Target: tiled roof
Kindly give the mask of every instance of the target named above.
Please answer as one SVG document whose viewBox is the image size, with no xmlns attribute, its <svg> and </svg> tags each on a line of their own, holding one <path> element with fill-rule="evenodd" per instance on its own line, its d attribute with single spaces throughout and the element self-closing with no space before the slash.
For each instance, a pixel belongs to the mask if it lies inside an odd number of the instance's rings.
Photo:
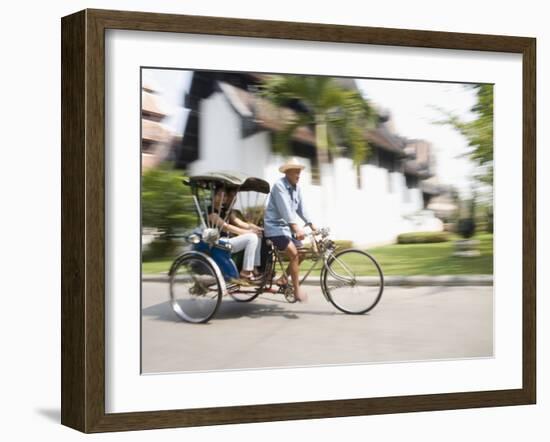
<svg viewBox="0 0 550 442">
<path fill-rule="evenodd" d="M 145 89 L 142 89 L 142 111 L 161 117 L 164 117 L 167 113 L 167 112 L 162 103 L 159 96 Z"/>
<path fill-rule="evenodd" d="M 229 100 L 233 108 L 244 118 L 253 118 L 254 122 L 262 128 L 278 132 L 284 129 L 286 122 L 292 121 L 296 114 L 293 110 L 286 108 L 276 106 L 266 99 L 256 96 L 249 92 L 229 84 L 220 82 L 220 88 Z M 301 126 L 293 133 L 292 138 L 306 144 L 315 145 L 315 135 L 309 127 Z"/>
<path fill-rule="evenodd" d="M 164 142 L 168 140 L 170 134 L 163 124 L 153 121 L 142 118 L 142 139 L 157 142 Z"/>
<path fill-rule="evenodd" d="M 242 117 L 254 118 L 254 122 L 262 128 L 274 131 L 280 131 L 284 129 L 285 123 L 293 120 L 296 115 L 295 111 L 288 108 L 276 106 L 266 99 L 257 96 L 247 91 L 229 84 L 220 82 L 220 89 L 226 96 L 229 100 L 232 106 Z M 367 141 L 381 148 L 394 153 L 403 154 L 404 143 L 402 139 L 389 131 L 383 127 L 365 131 Z M 301 126 L 293 133 L 293 139 L 306 144 L 316 145 L 315 135 L 312 129 L 306 126 Z"/>
</svg>

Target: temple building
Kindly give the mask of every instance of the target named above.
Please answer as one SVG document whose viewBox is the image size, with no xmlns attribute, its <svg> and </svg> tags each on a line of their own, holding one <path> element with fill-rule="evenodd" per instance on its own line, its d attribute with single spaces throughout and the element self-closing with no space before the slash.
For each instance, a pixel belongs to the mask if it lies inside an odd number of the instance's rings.
<svg viewBox="0 0 550 442">
<path fill-rule="evenodd" d="M 170 146 L 172 141 L 170 132 L 163 123 L 167 113 L 158 94 L 157 88 L 150 82 L 144 82 L 142 86 L 142 97 L 141 116 L 142 134 L 141 139 L 142 171 L 155 166 L 165 159 L 170 153 Z"/>
</svg>

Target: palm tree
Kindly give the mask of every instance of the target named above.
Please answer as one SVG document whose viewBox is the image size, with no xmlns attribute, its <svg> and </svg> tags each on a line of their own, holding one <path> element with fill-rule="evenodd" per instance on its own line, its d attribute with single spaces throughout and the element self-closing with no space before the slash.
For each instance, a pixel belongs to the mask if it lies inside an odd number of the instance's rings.
<svg viewBox="0 0 550 442">
<path fill-rule="evenodd" d="M 357 167 L 366 159 L 369 147 L 365 135 L 365 130 L 374 124 L 376 117 L 374 110 L 364 98 L 355 90 L 347 89 L 341 86 L 332 78 L 320 76 L 283 75 L 269 77 L 263 84 L 261 95 L 265 97 L 278 106 L 287 106 L 298 102 L 301 109 L 291 114 L 291 118 L 286 122 L 283 130 L 275 134 L 275 150 L 287 151 L 290 138 L 299 127 L 312 125 L 315 129 L 316 153 L 319 166 L 329 162 L 329 151 L 334 155 L 338 154 L 342 145 L 348 148 L 354 163 Z"/>
</svg>

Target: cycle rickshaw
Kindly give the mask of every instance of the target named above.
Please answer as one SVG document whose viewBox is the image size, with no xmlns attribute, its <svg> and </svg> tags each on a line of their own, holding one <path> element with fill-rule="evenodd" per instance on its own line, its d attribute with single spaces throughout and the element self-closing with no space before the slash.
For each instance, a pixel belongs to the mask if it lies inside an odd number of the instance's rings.
<svg viewBox="0 0 550 442">
<path fill-rule="evenodd" d="M 250 302 L 263 293 L 281 294 L 290 303 L 296 302 L 289 276 L 286 272 L 283 253 L 279 252 L 269 240 L 262 239 L 261 275 L 254 285 L 239 283 L 239 256 L 233 256 L 229 240 L 221 236 L 218 228 L 209 221 L 208 212 L 213 208 L 215 191 L 236 192 L 236 196 L 226 211 L 226 218 L 232 210 L 245 220 L 253 220 L 261 224 L 265 200 L 271 187 L 265 180 L 238 173 L 228 172 L 213 172 L 193 176 L 184 180 L 184 184 L 190 186 L 194 204 L 201 226 L 186 237 L 187 249 L 175 259 L 169 271 L 170 297 L 172 308 L 179 318 L 189 323 L 205 323 L 215 315 L 223 298 L 228 296 L 238 302 Z M 342 312 L 349 314 L 363 314 L 374 308 L 380 300 L 384 287 L 383 273 L 377 261 L 368 252 L 352 248 L 338 250 L 334 241 L 329 238 L 329 230 L 324 228 L 308 234 L 311 246 L 298 250 L 307 259 L 312 261 L 311 266 L 301 279 L 301 285 L 314 270 L 318 270 L 321 262 L 319 277 L 321 289 L 325 299 Z M 285 276 L 284 283 L 277 283 L 274 278 L 280 274 Z"/>
</svg>

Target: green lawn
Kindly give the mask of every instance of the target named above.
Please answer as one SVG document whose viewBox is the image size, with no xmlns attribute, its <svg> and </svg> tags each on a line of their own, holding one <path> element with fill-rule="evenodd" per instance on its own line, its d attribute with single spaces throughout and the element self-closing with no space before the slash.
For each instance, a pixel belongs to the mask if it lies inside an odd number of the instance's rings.
<svg viewBox="0 0 550 442">
<path fill-rule="evenodd" d="M 398 275 L 402 276 L 419 275 L 448 275 L 471 274 L 493 274 L 493 234 L 481 234 L 474 237 L 480 241 L 479 249 L 482 256 L 468 258 L 452 256 L 454 249 L 453 241 L 429 244 L 391 245 L 369 249 L 366 250 L 374 256 L 379 263 L 385 275 Z M 151 274 L 168 272 L 172 260 L 161 260 L 163 261 L 148 262 L 142 263 L 143 274 Z M 301 267 L 305 272 L 312 264 L 306 260 Z M 312 274 L 319 274 L 315 270 Z"/>
<path fill-rule="evenodd" d="M 142 265 L 142 272 L 145 274 L 153 274 L 164 273 L 168 272 L 172 263 L 172 260 L 163 260 L 159 261 L 143 262 Z"/>
<path fill-rule="evenodd" d="M 493 234 L 479 234 L 474 238 L 480 241 L 479 249 L 482 254 L 478 257 L 453 257 L 454 245 L 453 241 L 429 244 L 397 244 L 366 250 L 376 258 L 382 268 L 385 275 L 449 275 L 472 274 L 493 274 Z"/>
</svg>

